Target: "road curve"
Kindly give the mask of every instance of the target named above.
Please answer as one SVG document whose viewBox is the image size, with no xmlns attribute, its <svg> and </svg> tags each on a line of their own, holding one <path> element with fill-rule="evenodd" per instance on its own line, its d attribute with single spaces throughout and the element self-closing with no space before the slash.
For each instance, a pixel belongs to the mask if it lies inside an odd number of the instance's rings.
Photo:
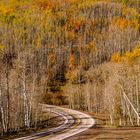
<svg viewBox="0 0 140 140">
<path fill-rule="evenodd" d="M 49 105 L 43 105 L 43 111 L 47 111 L 45 112 L 51 111 L 51 112 L 56 114 L 62 117 L 63 117 L 64 121 L 65 122 L 61 125 L 55 128 L 53 128 L 43 132 L 37 133 L 34 134 L 29 136 L 15 139 L 16 140 L 63 140 L 70 137 L 78 134 L 88 129 L 94 125 L 95 124 L 95 120 L 90 116 L 81 112 L 74 110 L 60 107 Z"/>
</svg>

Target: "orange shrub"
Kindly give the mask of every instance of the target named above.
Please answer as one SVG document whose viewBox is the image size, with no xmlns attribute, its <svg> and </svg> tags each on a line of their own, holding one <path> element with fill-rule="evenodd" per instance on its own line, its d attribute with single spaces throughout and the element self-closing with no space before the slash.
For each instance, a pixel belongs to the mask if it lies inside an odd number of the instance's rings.
<svg viewBox="0 0 140 140">
<path fill-rule="evenodd" d="M 119 52 L 115 53 L 114 53 L 111 58 L 112 63 L 113 62 L 117 62 L 117 63 L 121 61 L 121 56 Z"/>
</svg>

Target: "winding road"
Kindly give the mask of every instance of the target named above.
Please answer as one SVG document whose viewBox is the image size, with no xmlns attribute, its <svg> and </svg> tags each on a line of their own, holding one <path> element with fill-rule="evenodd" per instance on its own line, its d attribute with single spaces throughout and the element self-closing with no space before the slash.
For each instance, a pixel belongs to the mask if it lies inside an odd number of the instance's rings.
<svg viewBox="0 0 140 140">
<path fill-rule="evenodd" d="M 49 105 L 43 105 L 43 111 L 47 111 L 45 112 L 51 111 L 51 112 L 56 114 L 64 118 L 64 122 L 63 124 L 59 126 L 48 130 L 43 132 L 37 133 L 34 134 L 29 136 L 16 139 L 14 140 L 63 140 L 70 137 L 78 134 L 88 129 L 94 125 L 95 124 L 95 120 L 90 116 L 81 112 L 74 110 L 60 107 Z"/>
</svg>

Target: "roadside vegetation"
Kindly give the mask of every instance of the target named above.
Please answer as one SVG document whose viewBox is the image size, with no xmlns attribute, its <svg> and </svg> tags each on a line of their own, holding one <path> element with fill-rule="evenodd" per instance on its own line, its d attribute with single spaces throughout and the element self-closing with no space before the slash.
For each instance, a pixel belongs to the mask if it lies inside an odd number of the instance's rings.
<svg viewBox="0 0 140 140">
<path fill-rule="evenodd" d="M 140 120 L 139 116 L 140 110 L 140 7 L 140 0 L 52 0 L 1 0 L 0 3 L 0 135 L 16 133 L 22 129 L 36 128 L 40 118 L 41 109 L 39 107 L 38 103 L 45 103 L 59 105 L 68 105 L 70 108 L 77 109 L 103 115 L 106 120 L 109 120 L 106 125 L 121 126 L 140 126 Z"/>
</svg>

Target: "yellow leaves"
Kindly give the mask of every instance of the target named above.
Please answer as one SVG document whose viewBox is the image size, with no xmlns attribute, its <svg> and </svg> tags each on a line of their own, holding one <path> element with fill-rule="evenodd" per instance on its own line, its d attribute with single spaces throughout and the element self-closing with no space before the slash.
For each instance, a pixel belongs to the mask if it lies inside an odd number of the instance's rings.
<svg viewBox="0 0 140 140">
<path fill-rule="evenodd" d="M 90 49 L 91 48 L 94 46 L 95 46 L 95 42 L 93 41 L 89 43 L 86 47 Z"/>
<path fill-rule="evenodd" d="M 78 37 L 78 41 L 81 42 L 82 42 L 84 38 L 83 35 L 79 35 Z"/>
<path fill-rule="evenodd" d="M 55 10 L 61 7 L 61 3 L 59 2 L 60 0 L 55 1 L 57 0 L 36 0 L 36 5 L 45 11 L 45 13 L 50 14 L 52 14 L 52 12 L 57 11 Z"/>
<path fill-rule="evenodd" d="M 127 29 L 125 28 L 130 27 L 136 30 L 136 31 L 139 30 L 140 26 L 140 21 L 138 19 L 128 20 L 127 20 L 123 18 L 117 18 L 119 19 L 115 20 L 115 25 L 116 25 L 122 30 Z M 139 17 L 139 19 L 140 19 L 140 18 Z"/>
<path fill-rule="evenodd" d="M 111 58 L 112 63 L 113 62 L 117 62 L 117 63 L 121 61 L 121 56 L 119 52 L 115 53 L 114 53 Z"/>
<path fill-rule="evenodd" d="M 91 41 L 87 46 L 86 44 L 86 48 L 92 51 L 92 52 L 96 52 L 97 50 L 96 51 L 96 46 L 94 41 Z"/>
<path fill-rule="evenodd" d="M 75 57 L 73 53 L 71 53 L 68 59 L 69 69 L 72 69 L 70 70 L 75 69 L 76 66 L 75 61 Z"/>
<path fill-rule="evenodd" d="M 10 4 L 13 5 L 19 2 L 18 0 L 10 0 Z"/>
<path fill-rule="evenodd" d="M 127 19 L 122 18 L 117 18 L 119 19 L 115 19 L 117 20 L 115 21 L 117 26 L 122 30 L 128 27 L 129 23 Z"/>
<path fill-rule="evenodd" d="M 76 81 L 77 77 L 79 73 L 80 72 L 76 69 L 69 71 L 66 73 L 65 74 L 66 79 L 68 79 L 72 82 Z"/>
<path fill-rule="evenodd" d="M 133 51 L 133 57 L 136 58 L 140 57 L 140 47 L 136 47 Z"/>
<path fill-rule="evenodd" d="M 67 24 L 65 25 L 65 29 L 69 31 L 75 30 L 74 29 L 74 22 L 72 18 L 71 17 L 67 19 Z"/>
<path fill-rule="evenodd" d="M 18 14 L 15 9 L 15 6 L 7 5 L 1 5 L 0 8 L 0 20 L 3 22 L 7 22 L 7 23 L 15 21 L 13 20 L 18 17 Z"/>
<path fill-rule="evenodd" d="M 36 46 L 34 47 L 39 48 L 41 47 L 41 36 L 38 36 L 36 43 Z"/>
<path fill-rule="evenodd" d="M 95 1 L 91 0 L 85 0 L 87 1 L 82 1 L 78 4 L 78 8 L 81 9 L 88 7 L 92 7 L 90 6 L 94 5 Z"/>
<path fill-rule="evenodd" d="M 36 0 L 37 5 L 43 9 L 43 10 L 50 6 L 50 4 L 48 0 Z"/>
<path fill-rule="evenodd" d="M 122 13 L 122 17 L 116 18 L 113 22 L 113 24 L 117 25 L 121 30 L 124 30 L 125 28 L 130 27 L 137 31 L 140 29 L 140 15 L 134 8 L 130 8 L 124 7 Z"/>
<path fill-rule="evenodd" d="M 138 47 L 134 48 L 134 50 L 132 52 L 128 51 L 126 52 L 123 58 L 124 61 L 128 61 L 130 64 L 134 64 L 132 63 L 136 62 L 137 59 L 140 59 L 140 47 Z"/>
<path fill-rule="evenodd" d="M 5 46 L 1 44 L 0 45 L 0 52 L 3 51 L 4 51 Z"/>
<path fill-rule="evenodd" d="M 52 15 L 52 9 L 49 7 L 47 7 L 44 12 L 48 15 Z"/>
<path fill-rule="evenodd" d="M 111 60 L 113 62 L 118 62 L 116 63 L 121 62 L 126 62 L 130 64 L 134 64 L 136 62 L 140 60 L 140 46 L 136 47 L 131 51 L 132 52 L 128 51 L 122 56 L 121 56 L 119 52 L 118 54 L 118 52 L 113 54 Z"/>
<path fill-rule="evenodd" d="M 74 3 L 79 2 L 79 0 L 65 0 L 65 3 L 72 3 L 70 4 Z"/>
<path fill-rule="evenodd" d="M 131 27 L 135 29 L 137 32 L 140 28 L 140 14 L 136 14 L 133 16 L 133 20 L 131 22 Z"/>
<path fill-rule="evenodd" d="M 66 35 L 67 39 L 71 40 L 75 40 L 76 36 L 75 31 L 73 30 L 69 31 L 66 31 Z"/>
<path fill-rule="evenodd" d="M 0 15 L 3 16 L 9 15 L 10 13 L 14 12 L 14 8 L 13 8 L 10 6 L 0 6 Z"/>
</svg>

